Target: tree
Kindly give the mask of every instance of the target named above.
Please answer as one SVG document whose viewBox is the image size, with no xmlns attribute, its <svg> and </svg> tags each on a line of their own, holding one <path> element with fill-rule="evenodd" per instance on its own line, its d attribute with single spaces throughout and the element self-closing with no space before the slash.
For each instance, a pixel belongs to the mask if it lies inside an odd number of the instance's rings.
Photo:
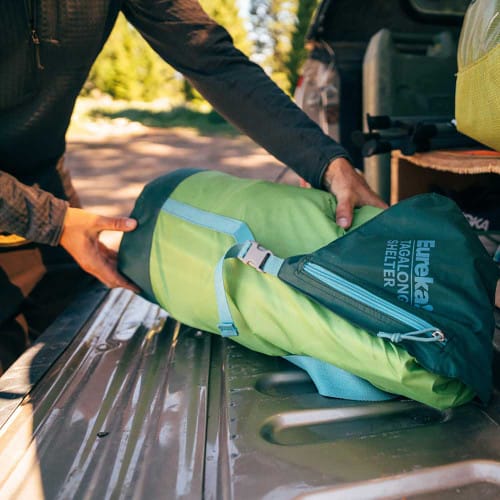
<svg viewBox="0 0 500 500">
<path fill-rule="evenodd" d="M 244 22 L 240 15 L 236 0 L 199 0 L 201 5 L 208 15 L 227 30 L 230 34 L 237 48 L 247 55 L 251 54 L 253 47 L 244 24 Z"/>
<path fill-rule="evenodd" d="M 178 101 L 182 98 L 187 101 L 200 97 L 185 79 L 163 61 L 147 44 L 140 35 L 126 20 L 124 16 L 120 15 L 112 32 L 100 55 L 92 68 L 83 93 L 89 93 L 96 89 L 117 99 L 150 101 L 162 97 L 171 97 Z M 234 0 L 201 0 L 202 5 L 210 16 L 226 28 L 232 36 L 236 46 L 246 54 L 251 52 L 252 46 L 243 22 L 240 16 Z"/>
<path fill-rule="evenodd" d="M 310 21 L 318 0 L 251 0 L 250 9 L 250 16 L 254 38 L 254 45 L 261 55 L 253 58 L 260 62 L 276 83 L 286 92 L 293 93 L 296 85 L 300 68 L 306 56 L 306 50 L 304 46 L 305 37 Z"/>
<path fill-rule="evenodd" d="M 117 99 L 150 101 L 160 97 L 171 96 L 180 93 L 181 82 L 173 69 L 167 65 L 163 61 L 146 43 L 139 34 L 126 20 L 123 15 L 120 15 L 110 36 L 101 53 L 92 68 L 83 93 L 96 89 Z"/>
<path fill-rule="evenodd" d="M 251 0 L 250 7 L 250 19 L 252 24 L 253 42 L 257 50 L 253 59 L 260 63 L 271 77 L 283 90 L 288 91 L 289 87 L 286 65 L 291 47 L 290 43 L 291 33 L 294 25 L 296 4 L 299 0 Z"/>
<path fill-rule="evenodd" d="M 202 7 L 208 15 L 227 30 L 231 36 L 236 47 L 248 56 L 252 49 L 252 45 L 242 19 L 239 14 L 236 4 L 236 0 L 199 0 Z M 184 80 L 183 89 L 183 94 L 186 101 L 189 102 L 203 99 L 201 95 L 195 90 L 187 80 Z"/>
<path fill-rule="evenodd" d="M 305 37 L 311 21 L 312 16 L 319 0 L 299 0 L 294 27 L 291 37 L 291 47 L 286 64 L 289 87 L 290 93 L 293 94 L 295 90 L 299 76 L 299 72 L 302 65 L 307 56 L 307 51 L 305 47 Z"/>
</svg>

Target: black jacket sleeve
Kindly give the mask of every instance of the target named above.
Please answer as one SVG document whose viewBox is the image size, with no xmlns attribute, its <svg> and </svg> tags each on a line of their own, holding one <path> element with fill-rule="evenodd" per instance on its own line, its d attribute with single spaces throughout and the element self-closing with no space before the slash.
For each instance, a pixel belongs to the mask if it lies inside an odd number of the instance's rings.
<svg viewBox="0 0 500 500">
<path fill-rule="evenodd" d="M 37 187 L 26 186 L 7 173 L 0 171 L 0 232 L 13 233 L 35 242 L 56 246 L 59 242 L 68 203 Z"/>
<path fill-rule="evenodd" d="M 343 148 L 323 133 L 316 123 L 309 119 L 272 81 L 259 66 L 253 63 L 233 45 L 231 38 L 227 31 L 210 19 L 195 0 L 125 0 L 122 8 L 129 21 L 137 28 L 152 47 L 162 58 L 187 77 L 193 85 L 214 107 L 223 116 L 281 161 L 292 168 L 315 187 L 320 187 L 324 171 L 333 158 L 349 156 Z"/>
</svg>

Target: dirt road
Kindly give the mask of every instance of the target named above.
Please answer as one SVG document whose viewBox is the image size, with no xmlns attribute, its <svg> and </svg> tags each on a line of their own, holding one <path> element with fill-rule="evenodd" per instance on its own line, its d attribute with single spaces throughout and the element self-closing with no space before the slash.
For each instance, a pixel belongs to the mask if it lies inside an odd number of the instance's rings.
<svg viewBox="0 0 500 500">
<path fill-rule="evenodd" d="M 192 167 L 206 169 L 216 169 L 243 177 L 269 179 L 298 185 L 299 177 L 289 170 L 285 172 L 285 167 L 247 137 L 204 136 L 191 129 L 178 128 L 170 129 L 151 128 L 129 125 L 97 130 L 82 134 L 69 136 L 66 164 L 70 171 L 84 207 L 93 212 L 110 216 L 129 215 L 135 200 L 146 183 L 159 176 L 180 168 Z M 104 241 L 115 247 L 119 241 L 116 234 L 104 234 Z"/>
</svg>

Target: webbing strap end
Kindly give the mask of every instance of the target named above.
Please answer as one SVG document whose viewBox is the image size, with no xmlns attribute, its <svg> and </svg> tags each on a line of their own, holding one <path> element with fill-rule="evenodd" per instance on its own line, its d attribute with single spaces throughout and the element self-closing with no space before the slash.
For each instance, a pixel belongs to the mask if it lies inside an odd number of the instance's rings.
<svg viewBox="0 0 500 500">
<path fill-rule="evenodd" d="M 230 322 L 222 322 L 217 325 L 217 326 L 220 333 L 222 337 L 225 337 L 238 336 L 239 334 L 238 330 L 234 323 Z"/>
</svg>

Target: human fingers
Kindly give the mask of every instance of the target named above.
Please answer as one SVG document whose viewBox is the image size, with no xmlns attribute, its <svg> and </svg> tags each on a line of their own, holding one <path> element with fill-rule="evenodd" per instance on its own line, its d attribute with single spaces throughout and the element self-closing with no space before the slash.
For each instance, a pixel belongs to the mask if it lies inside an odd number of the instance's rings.
<svg viewBox="0 0 500 500">
<path fill-rule="evenodd" d="M 104 231 L 112 231 L 129 232 L 134 230 L 137 226 L 137 222 L 135 219 L 123 217 L 117 217 L 99 216 L 96 218 L 95 227 L 99 232 Z"/>
<path fill-rule="evenodd" d="M 139 288 L 130 282 L 118 272 L 117 265 L 117 259 L 113 252 L 107 253 L 101 251 L 94 260 L 92 265 L 85 270 L 97 278 L 97 279 L 110 288 L 115 288 L 120 287 L 131 290 L 136 293 L 140 292 Z"/>
<path fill-rule="evenodd" d="M 324 185 L 337 197 L 336 221 L 338 225 L 346 229 L 350 227 L 352 223 L 353 213 L 354 207 L 365 205 L 371 205 L 382 208 L 388 207 L 370 188 L 361 174 L 353 168 L 349 161 L 343 158 L 340 158 L 333 161 L 326 170 L 324 178 Z"/>
<path fill-rule="evenodd" d="M 104 271 L 108 270 L 107 276 L 102 275 L 108 280 L 105 284 L 110 288 L 121 287 L 134 291 L 135 293 L 139 293 L 140 289 L 120 274 L 117 267 L 118 261 L 118 253 L 101 242 L 99 240 L 98 244 L 99 250 L 102 256 L 105 260 L 105 266 Z"/>
<path fill-rule="evenodd" d="M 83 270 L 94 276 L 109 287 L 123 287 L 138 292 L 138 288 L 126 280 L 118 271 L 116 253 L 107 247 L 98 240 L 99 233 L 104 230 L 132 230 L 136 225 L 136 221 L 132 219 L 120 218 L 112 218 L 93 214 L 80 209 L 76 209 L 69 207 L 64 222 L 60 243 L 73 257 Z"/>
<path fill-rule="evenodd" d="M 336 224 L 343 228 L 348 229 L 352 224 L 353 213 L 354 205 L 354 201 L 350 195 L 350 192 L 346 190 L 341 190 L 336 196 L 337 200 L 336 215 Z"/>
</svg>

